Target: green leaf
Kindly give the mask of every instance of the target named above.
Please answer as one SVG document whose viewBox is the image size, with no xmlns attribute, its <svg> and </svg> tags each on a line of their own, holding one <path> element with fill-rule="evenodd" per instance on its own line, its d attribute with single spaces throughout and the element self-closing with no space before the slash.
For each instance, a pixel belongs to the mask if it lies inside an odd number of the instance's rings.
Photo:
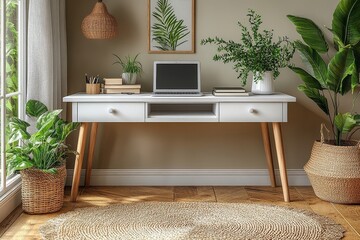
<svg viewBox="0 0 360 240">
<path fill-rule="evenodd" d="M 18 171 L 26 169 L 33 167 L 33 163 L 29 162 L 31 161 L 26 161 L 22 160 L 19 164 L 15 166 L 14 170 Z"/>
<path fill-rule="evenodd" d="M 21 139 L 28 139 L 30 138 L 30 134 L 27 131 L 27 127 L 31 126 L 26 122 L 16 117 L 12 117 L 11 119 L 10 117 L 9 128 L 10 131 L 9 136 L 9 144 L 13 143 Z"/>
<path fill-rule="evenodd" d="M 349 44 L 356 45 L 360 40 L 360 0 L 341 0 L 337 6 L 335 10 L 333 15 L 332 28 L 333 32 L 340 38 L 342 42 L 345 46 Z"/>
<path fill-rule="evenodd" d="M 13 153 L 9 154 L 8 151 L 6 155 L 7 160 L 6 165 L 7 163 L 7 170 L 8 174 L 11 174 L 15 172 L 16 171 L 18 171 L 30 168 L 34 166 L 34 165 L 30 158 L 22 153 L 23 152 L 12 154 Z"/>
<path fill-rule="evenodd" d="M 329 113 L 328 103 L 326 97 L 320 94 L 319 90 L 312 88 L 310 88 L 305 85 L 302 85 L 298 86 L 299 91 L 301 91 L 308 97 L 316 103 L 324 113 L 328 115 Z"/>
<path fill-rule="evenodd" d="M 43 114 L 39 117 L 37 121 L 36 126 L 38 130 L 35 134 L 33 134 L 31 138 L 34 139 L 45 139 L 49 136 L 54 132 L 54 127 L 56 123 L 60 118 L 58 116 L 62 111 L 60 108 L 59 110 L 55 110 L 51 112 L 47 112 Z"/>
<path fill-rule="evenodd" d="M 344 134 L 349 132 L 356 126 L 357 122 L 354 118 L 354 117 L 351 113 L 347 113 L 343 114 L 339 113 L 335 118 L 335 120 L 334 122 L 336 127 L 340 132 Z"/>
<path fill-rule="evenodd" d="M 48 111 L 48 109 L 44 104 L 39 101 L 35 100 L 29 100 L 26 104 L 26 114 L 29 116 L 38 118 L 36 117 L 38 117 L 44 113 Z"/>
<path fill-rule="evenodd" d="M 72 122 L 70 123 L 69 123 L 65 125 L 63 125 L 61 138 L 64 142 L 66 138 L 67 138 L 69 134 L 78 128 L 80 124 L 76 122 Z"/>
<path fill-rule="evenodd" d="M 360 125 L 360 114 L 355 114 L 354 116 L 354 120 L 355 120 L 357 125 Z"/>
<path fill-rule="evenodd" d="M 59 173 L 58 172 L 56 168 L 52 168 L 48 169 L 43 169 L 42 171 L 46 173 L 55 174 Z"/>
<path fill-rule="evenodd" d="M 305 43 L 318 52 L 323 53 L 329 52 L 328 51 L 328 45 L 326 41 L 322 31 L 321 30 L 312 20 L 305 18 L 295 16 L 291 15 L 287 15 L 287 16 L 290 20 L 296 26 L 296 30 L 301 36 Z"/>
<path fill-rule="evenodd" d="M 320 90 L 322 90 L 323 89 L 321 85 L 317 79 L 316 79 L 304 70 L 300 68 L 291 66 L 288 67 L 294 72 L 302 79 L 306 86 L 310 88 L 314 88 Z"/>
<path fill-rule="evenodd" d="M 348 82 L 346 78 L 353 73 L 354 64 L 353 64 L 355 60 L 351 57 L 351 52 L 349 48 L 346 48 L 339 50 L 331 60 L 328 66 L 328 75 L 327 84 L 330 90 L 334 91 L 334 92 L 343 94 L 346 92 L 345 89 L 349 89 L 345 86 L 349 83 Z"/>
<path fill-rule="evenodd" d="M 318 52 L 317 52 L 313 49 L 299 41 L 295 41 L 295 47 L 299 52 L 302 59 L 304 63 L 311 75 L 312 76 L 320 82 L 321 86 L 326 87 L 327 85 L 327 66 L 323 59 L 321 57 Z"/>
<path fill-rule="evenodd" d="M 357 67 L 356 66 L 356 60 L 354 60 L 353 71 L 351 77 L 351 87 L 352 93 L 354 93 L 355 89 L 359 84 L 359 72 Z M 356 59 L 355 56 L 356 53 L 354 53 L 354 59 Z"/>
</svg>

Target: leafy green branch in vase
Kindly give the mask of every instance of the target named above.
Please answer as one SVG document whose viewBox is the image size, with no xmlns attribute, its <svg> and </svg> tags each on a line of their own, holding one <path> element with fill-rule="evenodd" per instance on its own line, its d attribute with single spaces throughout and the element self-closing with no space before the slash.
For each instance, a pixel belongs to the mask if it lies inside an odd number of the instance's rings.
<svg viewBox="0 0 360 240">
<path fill-rule="evenodd" d="M 190 34 L 188 27 L 184 24 L 184 20 L 179 20 L 175 14 L 174 10 L 168 0 L 158 0 L 155 10 L 151 15 L 156 19 L 156 23 L 153 24 L 152 29 L 153 36 L 152 40 L 156 42 L 159 45 L 153 46 L 159 49 L 165 51 L 175 51 L 178 47 L 188 41 L 183 39 Z"/>
</svg>

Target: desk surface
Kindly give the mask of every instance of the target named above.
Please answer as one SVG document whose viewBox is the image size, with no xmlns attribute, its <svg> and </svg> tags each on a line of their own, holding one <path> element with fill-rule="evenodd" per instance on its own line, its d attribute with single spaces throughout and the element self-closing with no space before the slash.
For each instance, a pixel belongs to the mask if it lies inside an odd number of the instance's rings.
<svg viewBox="0 0 360 240">
<path fill-rule="evenodd" d="M 97 94 L 93 95 L 82 93 L 75 93 L 77 94 L 70 95 L 63 98 L 63 102 L 135 102 L 158 103 L 208 103 L 231 102 L 295 102 L 296 98 L 292 96 L 281 93 L 276 93 L 269 95 L 262 95 L 240 96 L 235 97 L 221 96 L 215 96 L 210 93 L 204 93 L 204 95 L 199 97 L 153 97 L 151 93 L 133 94 L 132 95 L 126 94 Z"/>
</svg>

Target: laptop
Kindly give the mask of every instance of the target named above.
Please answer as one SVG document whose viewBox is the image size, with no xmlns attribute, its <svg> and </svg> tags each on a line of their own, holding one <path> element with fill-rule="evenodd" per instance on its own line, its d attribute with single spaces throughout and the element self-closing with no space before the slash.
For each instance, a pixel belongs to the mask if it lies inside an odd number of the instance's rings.
<svg viewBox="0 0 360 240">
<path fill-rule="evenodd" d="M 160 97 L 180 97 L 185 97 L 189 96 L 191 97 L 202 96 L 200 89 L 200 62 L 196 61 L 154 61 L 154 77 L 153 96 Z"/>
</svg>

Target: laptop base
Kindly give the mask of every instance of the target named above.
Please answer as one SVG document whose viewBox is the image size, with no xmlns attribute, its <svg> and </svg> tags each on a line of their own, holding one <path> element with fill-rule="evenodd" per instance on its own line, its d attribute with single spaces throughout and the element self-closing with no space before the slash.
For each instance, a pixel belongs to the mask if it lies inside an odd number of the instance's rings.
<svg viewBox="0 0 360 240">
<path fill-rule="evenodd" d="M 156 94 L 156 92 L 151 95 L 154 97 L 200 97 L 205 95 L 202 93 L 188 93 L 190 92 L 186 93 L 184 92 L 182 93 L 176 92 L 172 93 L 168 92 L 157 92 Z"/>
</svg>

